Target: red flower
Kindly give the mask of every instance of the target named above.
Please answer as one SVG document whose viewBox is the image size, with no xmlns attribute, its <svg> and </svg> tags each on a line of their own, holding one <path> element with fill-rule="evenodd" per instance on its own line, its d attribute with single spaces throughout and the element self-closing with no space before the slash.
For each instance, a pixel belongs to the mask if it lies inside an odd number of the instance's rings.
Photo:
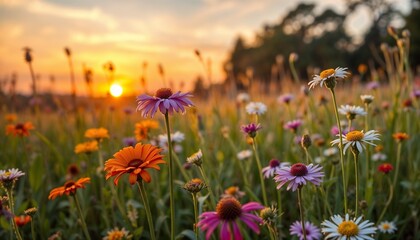
<svg viewBox="0 0 420 240">
<path fill-rule="evenodd" d="M 25 225 L 31 221 L 31 217 L 27 215 L 23 215 L 19 216 L 15 216 L 14 219 L 15 222 L 18 227 L 24 226 Z"/>
<path fill-rule="evenodd" d="M 388 174 L 392 169 L 393 171 L 393 166 L 391 164 L 387 163 L 384 163 L 378 166 L 378 171 L 382 172 L 386 174 Z"/>
</svg>

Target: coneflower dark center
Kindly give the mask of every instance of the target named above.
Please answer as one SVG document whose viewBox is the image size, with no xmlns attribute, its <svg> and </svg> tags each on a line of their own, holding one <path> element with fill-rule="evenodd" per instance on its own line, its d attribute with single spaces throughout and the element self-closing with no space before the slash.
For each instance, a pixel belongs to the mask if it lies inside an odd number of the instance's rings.
<svg viewBox="0 0 420 240">
<path fill-rule="evenodd" d="M 171 89 L 169 88 L 161 88 L 156 91 L 155 96 L 162 99 L 168 99 L 169 97 L 173 95 L 173 93 Z"/>
<path fill-rule="evenodd" d="M 75 185 L 75 182 L 73 181 L 69 181 L 65 183 L 64 188 L 66 189 L 70 188 Z"/>
<path fill-rule="evenodd" d="M 304 164 L 300 163 L 295 163 L 297 164 L 292 165 L 291 170 L 290 170 L 292 175 L 297 176 L 303 176 L 307 174 L 308 172 L 307 168 Z"/>
<path fill-rule="evenodd" d="M 129 167 L 137 167 L 139 166 L 144 162 L 140 159 L 135 159 L 131 160 L 128 164 Z"/>
<path fill-rule="evenodd" d="M 232 197 L 228 197 L 230 198 L 225 198 L 220 200 L 218 204 L 217 203 L 216 211 L 219 216 L 221 220 L 225 220 L 230 221 L 234 220 L 239 217 L 242 213 L 242 210 L 241 205 L 238 200 Z"/>
<path fill-rule="evenodd" d="M 15 127 L 16 130 L 23 130 L 24 129 L 24 125 L 20 123 L 18 124 L 16 124 Z"/>
<path fill-rule="evenodd" d="M 279 166 L 280 165 L 280 161 L 277 160 L 277 159 L 274 159 L 270 160 L 269 164 L 270 168 L 274 168 Z"/>
</svg>

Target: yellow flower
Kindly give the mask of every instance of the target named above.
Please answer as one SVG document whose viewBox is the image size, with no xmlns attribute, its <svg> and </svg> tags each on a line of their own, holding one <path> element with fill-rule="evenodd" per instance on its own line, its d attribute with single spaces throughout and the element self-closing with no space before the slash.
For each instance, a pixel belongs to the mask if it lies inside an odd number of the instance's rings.
<svg viewBox="0 0 420 240">
<path fill-rule="evenodd" d="M 93 152 L 98 151 L 98 142 L 96 141 L 88 141 L 90 142 L 86 142 L 79 144 L 77 144 L 74 151 L 77 154 L 82 153 L 86 153 L 88 154 Z"/>
<path fill-rule="evenodd" d="M 104 237 L 103 240 L 116 240 L 131 239 L 132 237 L 132 235 L 129 235 L 129 232 L 123 228 L 121 230 L 117 227 L 113 228 L 115 229 L 110 230 L 107 232 L 107 236 Z"/>
<path fill-rule="evenodd" d="M 105 138 L 109 138 L 109 134 L 107 129 L 103 128 L 93 128 L 86 130 L 85 135 L 86 138 L 94 139 L 98 141 L 99 141 Z"/>
</svg>

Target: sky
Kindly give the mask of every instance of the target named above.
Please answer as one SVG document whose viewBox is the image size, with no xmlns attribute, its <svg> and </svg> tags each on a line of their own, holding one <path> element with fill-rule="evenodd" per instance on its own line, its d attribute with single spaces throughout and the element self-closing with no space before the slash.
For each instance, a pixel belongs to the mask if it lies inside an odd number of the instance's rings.
<svg viewBox="0 0 420 240">
<path fill-rule="evenodd" d="M 0 76 L 0 80 L 10 79 L 12 73 L 17 73 L 17 91 L 30 94 L 31 86 L 29 68 L 24 59 L 23 47 L 31 47 L 33 59 L 32 65 L 36 75 L 39 76 L 38 87 L 41 91 L 53 90 L 59 93 L 68 93 L 70 88 L 69 66 L 64 50 L 65 46 L 71 49 L 78 95 L 86 95 L 87 91 L 83 76 L 83 64 L 93 70 L 93 81 L 95 85 L 95 95 L 106 94 L 107 78 L 102 65 L 110 61 L 115 65 L 115 81 L 122 85 L 126 94 L 140 94 L 142 90 L 140 83 L 143 63 L 147 62 L 146 78 L 149 90 L 165 86 L 158 72 L 158 65 L 162 64 L 166 78 L 166 86 L 170 83 L 177 90 L 189 90 L 197 76 L 205 74 L 204 69 L 194 52 L 198 48 L 206 63 L 210 58 L 213 82 L 219 82 L 224 79 L 223 64 L 227 59 L 237 37 L 241 36 L 251 43 L 256 32 L 260 31 L 263 25 L 277 23 L 286 13 L 297 5 L 298 1 L 282 0 L 157 0 L 150 1 L 141 0 L 70 0 L 0 0 Z M 359 35 L 368 28 L 366 9 L 360 9 L 349 21 L 348 31 L 352 34 Z M 345 9 L 345 0 L 321 0 L 316 2 L 318 11 L 328 8 L 332 8 L 339 12 Z M 409 0 L 393 0 L 398 8 L 405 13 L 409 12 Z M 50 84 L 51 75 L 55 80 L 54 85 Z"/>
</svg>

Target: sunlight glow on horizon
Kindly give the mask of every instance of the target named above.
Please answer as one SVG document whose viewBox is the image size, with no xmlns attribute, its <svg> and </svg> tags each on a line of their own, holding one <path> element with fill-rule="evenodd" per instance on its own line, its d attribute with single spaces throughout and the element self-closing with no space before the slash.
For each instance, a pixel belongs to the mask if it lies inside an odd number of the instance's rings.
<svg viewBox="0 0 420 240">
<path fill-rule="evenodd" d="M 83 71 L 83 64 L 92 69 L 93 75 L 94 95 L 102 95 L 107 93 L 109 89 L 108 80 L 102 66 L 108 61 L 115 63 L 115 75 L 121 75 L 130 80 L 125 82 L 119 82 L 127 94 L 137 94 L 144 90 L 139 82 L 142 75 L 146 76 L 148 91 L 164 86 L 157 66 L 161 64 L 164 68 L 166 81 L 176 87 L 185 86 L 185 90 L 190 90 L 197 77 L 207 75 L 194 54 L 195 49 L 199 49 L 205 61 L 212 59 L 212 83 L 222 82 L 226 78 L 223 68 L 235 41 L 238 36 L 243 36 L 248 43 L 254 41 L 255 34 L 266 24 L 276 23 L 290 10 L 296 7 L 299 2 L 280 0 L 255 1 L 251 0 L 234 0 L 230 1 L 214 0 L 182 1 L 175 3 L 169 0 L 155 1 L 131 1 L 123 3 L 108 0 L 74 1 L 40 0 L 35 1 L 15 0 L 0 1 L 0 31 L 4 34 L 0 41 L 0 79 L 10 79 L 13 72 L 17 74 L 17 92 L 27 94 L 31 92 L 31 79 L 28 67 L 24 61 L 22 47 L 27 46 L 33 50 L 33 67 L 38 79 L 37 87 L 42 93 L 52 89 L 57 93 L 69 93 L 70 87 L 69 67 L 63 49 L 68 46 L 71 50 L 75 76 L 78 88 L 77 95 L 86 95 Z M 339 1 L 325 0 L 317 2 L 318 8 L 332 8 L 340 10 L 344 4 L 344 0 Z M 54 87 L 49 80 L 52 75 L 55 80 Z M 144 73 L 142 67 L 146 61 L 148 66 Z M 409 0 L 404 0 L 408 6 Z"/>
<path fill-rule="evenodd" d="M 115 83 L 111 85 L 109 90 L 111 95 L 114 97 L 119 97 L 123 94 L 123 90 L 122 86 L 117 83 Z"/>
</svg>

